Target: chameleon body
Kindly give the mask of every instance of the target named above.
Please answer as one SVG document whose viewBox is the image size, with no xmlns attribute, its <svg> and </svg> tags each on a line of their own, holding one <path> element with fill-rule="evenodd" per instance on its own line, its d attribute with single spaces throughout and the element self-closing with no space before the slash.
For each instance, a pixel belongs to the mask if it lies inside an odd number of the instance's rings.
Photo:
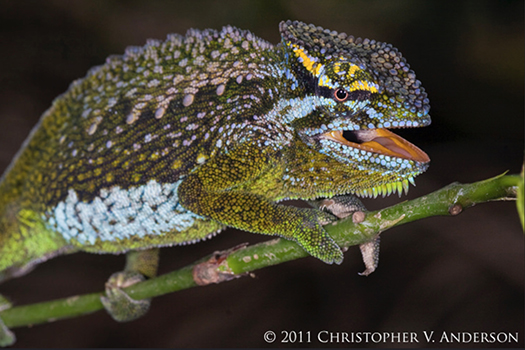
<svg viewBox="0 0 525 350">
<path fill-rule="evenodd" d="M 426 126 L 430 121 L 427 95 L 402 55 L 389 44 L 349 36 L 299 22 L 286 21 L 279 24 L 283 42 L 275 46 L 246 31 L 228 26 L 220 30 L 189 30 L 185 36 L 171 35 L 164 41 L 149 40 L 144 47 L 129 47 L 123 56 L 110 56 L 103 65 L 91 69 L 86 77 L 73 82 L 67 91 L 56 99 L 42 117 L 1 179 L 0 188 L 0 280 L 23 274 L 35 264 L 57 255 L 77 251 L 116 253 L 195 242 L 212 236 L 227 226 L 257 233 L 280 236 L 296 241 L 311 255 L 327 263 L 341 263 L 343 256 L 340 249 L 321 226 L 337 218 L 330 211 L 286 206 L 277 203 L 285 199 L 313 200 L 327 198 L 343 203 L 351 196 L 374 196 L 406 191 L 414 177 L 426 170 L 429 160 L 425 152 L 386 129 Z"/>
</svg>

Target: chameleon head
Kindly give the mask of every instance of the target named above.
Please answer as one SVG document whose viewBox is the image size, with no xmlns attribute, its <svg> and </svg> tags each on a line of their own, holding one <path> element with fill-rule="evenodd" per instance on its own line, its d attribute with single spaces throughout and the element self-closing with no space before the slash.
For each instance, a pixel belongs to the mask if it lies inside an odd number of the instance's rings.
<svg viewBox="0 0 525 350">
<path fill-rule="evenodd" d="M 282 22 L 280 29 L 294 75 L 304 77 L 308 83 L 304 84 L 305 102 L 310 104 L 311 113 L 302 115 L 293 121 L 293 125 L 298 134 L 307 145 L 345 165 L 361 176 L 352 176 L 352 190 L 356 195 L 375 196 L 408 189 L 408 182 L 413 183 L 413 177 L 425 171 L 430 160 L 424 152 L 414 145 L 387 129 L 425 126 L 430 124 L 429 103 L 426 93 L 400 53 L 389 44 L 354 37 L 299 22 Z"/>
</svg>

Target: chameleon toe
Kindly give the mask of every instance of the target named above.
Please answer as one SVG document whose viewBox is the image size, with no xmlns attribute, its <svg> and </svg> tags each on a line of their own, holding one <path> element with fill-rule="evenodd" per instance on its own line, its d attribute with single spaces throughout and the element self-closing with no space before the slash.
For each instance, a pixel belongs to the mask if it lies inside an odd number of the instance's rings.
<svg viewBox="0 0 525 350">
<path fill-rule="evenodd" d="M 1 318 L 0 319 L 0 347 L 5 347 L 13 345 L 16 341 L 16 337 L 14 333 L 7 327 Z M 0 311 L 2 311 L 11 307 L 12 305 L 10 301 L 0 294 Z"/>
<path fill-rule="evenodd" d="M 104 307 L 113 319 L 119 322 L 126 322 L 134 320 L 143 316 L 149 309 L 151 301 L 150 299 L 140 300 L 134 300 L 126 293 L 121 289 L 144 280 L 146 279 L 141 274 L 128 271 L 118 272 L 112 275 L 106 284 L 106 295 L 101 297 L 101 301 Z"/>
<path fill-rule="evenodd" d="M 2 320 L 0 318 L 0 347 L 5 347 L 13 345 L 16 341 L 16 337 L 12 331 L 7 328 Z"/>
</svg>

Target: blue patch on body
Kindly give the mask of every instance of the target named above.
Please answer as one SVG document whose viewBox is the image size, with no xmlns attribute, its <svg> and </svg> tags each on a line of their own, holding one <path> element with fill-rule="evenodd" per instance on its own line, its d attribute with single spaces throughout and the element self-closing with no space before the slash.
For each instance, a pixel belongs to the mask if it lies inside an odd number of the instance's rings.
<svg viewBox="0 0 525 350">
<path fill-rule="evenodd" d="M 185 209 L 179 204 L 177 190 L 182 180 L 172 184 L 160 184 L 151 179 L 147 184 L 127 189 L 123 189 L 117 186 L 107 189 L 102 189 L 97 197 L 88 203 L 80 201 L 75 190 L 70 189 L 67 198 L 46 214 L 48 226 L 61 234 L 68 242 L 75 240 L 84 245 L 93 245 L 97 240 L 104 241 L 111 241 L 122 240 L 136 237 L 141 238 L 147 235 L 160 235 L 172 231 L 183 232 L 194 224 L 195 220 L 204 218 Z"/>
</svg>

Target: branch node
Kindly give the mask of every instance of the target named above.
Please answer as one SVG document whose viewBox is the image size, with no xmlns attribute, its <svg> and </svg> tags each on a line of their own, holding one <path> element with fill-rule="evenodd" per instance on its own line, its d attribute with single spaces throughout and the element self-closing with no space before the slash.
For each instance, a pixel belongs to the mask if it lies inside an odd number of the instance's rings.
<svg viewBox="0 0 525 350">
<path fill-rule="evenodd" d="M 448 210 L 450 215 L 454 216 L 459 214 L 463 211 L 463 207 L 459 204 L 455 204 L 448 208 L 450 209 Z"/>
<path fill-rule="evenodd" d="M 352 221 L 355 225 L 356 224 L 363 222 L 366 216 L 366 214 L 362 211 L 357 211 L 352 214 Z"/>
<path fill-rule="evenodd" d="M 201 263 L 194 265 L 192 273 L 193 279 L 197 285 L 204 286 L 212 283 L 216 284 L 238 278 L 244 275 L 235 275 L 227 263 L 227 257 L 232 253 L 238 250 L 243 249 L 249 244 L 243 243 L 227 250 L 214 252 L 209 259 Z"/>
</svg>

